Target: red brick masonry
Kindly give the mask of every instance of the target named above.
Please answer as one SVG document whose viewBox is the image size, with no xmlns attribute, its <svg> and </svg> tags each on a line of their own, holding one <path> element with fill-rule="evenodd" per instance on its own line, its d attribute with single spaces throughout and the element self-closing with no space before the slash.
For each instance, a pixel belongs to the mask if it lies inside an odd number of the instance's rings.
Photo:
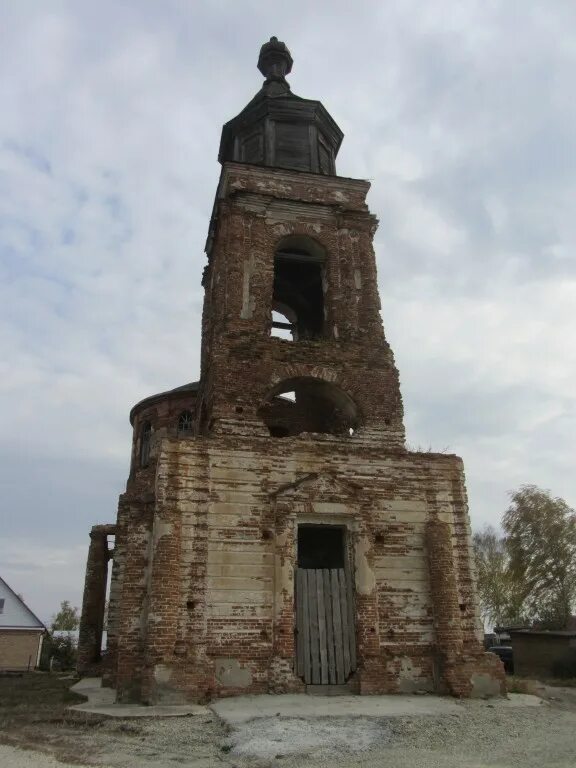
<svg viewBox="0 0 576 768">
<path fill-rule="evenodd" d="M 294 673 L 294 576 L 297 526 L 302 523 L 337 524 L 346 530 L 348 565 L 354 573 L 358 669 L 349 682 L 351 690 L 364 694 L 434 690 L 460 696 L 504 693 L 504 674 L 499 659 L 482 651 L 463 467 L 458 456 L 406 451 L 398 373 L 382 326 L 372 239 L 378 223 L 365 204 L 369 182 L 230 163 L 223 166 L 208 244 L 200 385 L 197 389 L 178 391 L 144 401 L 133 410 L 134 438 L 131 474 L 119 504 L 110 601 L 105 682 L 117 687 L 119 700 L 165 701 L 198 700 L 231 694 L 304 690 L 304 684 Z M 275 251 L 286 242 L 318 248 L 323 252 L 324 325 L 320 337 L 289 341 L 270 336 Z M 305 432 L 289 437 L 272 437 L 262 414 L 271 405 L 270 394 L 284 381 L 320 382 L 354 402 L 359 420 L 354 431 Z M 101 608 L 106 556 L 93 536 L 84 599 L 81 664 L 95 660 L 94 643 L 101 630 L 94 613 Z M 196 415 L 194 434 L 177 434 L 178 417 L 184 407 Z M 147 422 L 152 431 L 149 465 L 140 467 L 142 429 Z"/>
</svg>

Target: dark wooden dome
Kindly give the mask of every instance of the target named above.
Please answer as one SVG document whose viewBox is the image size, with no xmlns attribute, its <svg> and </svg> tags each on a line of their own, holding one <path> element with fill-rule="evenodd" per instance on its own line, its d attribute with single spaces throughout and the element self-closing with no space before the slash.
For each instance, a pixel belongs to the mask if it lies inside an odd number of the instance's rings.
<svg viewBox="0 0 576 768">
<path fill-rule="evenodd" d="M 274 37 L 269 42 L 263 45 L 259 55 L 258 67 L 266 79 L 261 89 L 240 114 L 225 124 L 223 128 L 219 154 L 219 162 L 231 161 L 331 175 L 336 175 L 335 159 L 344 135 L 320 101 L 304 99 L 293 94 L 285 77 L 291 70 L 292 58 L 285 44 Z"/>
</svg>

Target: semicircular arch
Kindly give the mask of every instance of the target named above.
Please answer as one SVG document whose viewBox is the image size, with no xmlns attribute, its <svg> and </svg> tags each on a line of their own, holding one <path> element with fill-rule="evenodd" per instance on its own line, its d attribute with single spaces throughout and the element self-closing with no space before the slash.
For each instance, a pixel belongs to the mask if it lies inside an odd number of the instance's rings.
<svg viewBox="0 0 576 768">
<path fill-rule="evenodd" d="M 343 389 L 332 381 L 308 375 L 309 376 L 290 376 L 274 383 L 268 390 L 258 410 L 258 414 L 268 428 L 272 436 L 283 437 L 294 436 L 306 432 L 350 436 L 360 425 L 360 411 L 354 399 Z"/>
<path fill-rule="evenodd" d="M 318 261 L 322 262 L 326 260 L 327 252 L 325 246 L 316 238 L 304 232 L 294 232 L 291 234 L 282 236 L 276 243 L 274 249 L 275 254 L 280 254 L 284 253 L 288 254 L 299 255 L 312 261 Z"/>
</svg>

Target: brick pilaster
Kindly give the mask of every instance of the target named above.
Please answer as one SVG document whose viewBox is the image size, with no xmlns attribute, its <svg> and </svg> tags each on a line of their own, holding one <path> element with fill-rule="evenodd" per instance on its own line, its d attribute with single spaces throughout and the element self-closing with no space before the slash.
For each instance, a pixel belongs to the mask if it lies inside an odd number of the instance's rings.
<svg viewBox="0 0 576 768">
<path fill-rule="evenodd" d="M 156 702 L 162 698 L 162 682 L 169 682 L 158 672 L 161 668 L 169 677 L 174 659 L 174 651 L 177 638 L 180 613 L 180 556 L 181 518 L 173 504 L 158 504 L 155 511 L 152 533 L 152 556 L 146 636 L 146 644 L 142 693 L 142 700 L 148 703 Z"/>
<path fill-rule="evenodd" d="M 437 651 L 440 667 L 441 683 L 446 685 L 451 694 L 458 695 L 454 674 L 462 652 L 463 641 L 454 558 L 450 528 L 449 524 L 439 519 L 433 511 L 426 524 L 426 540 L 430 578 L 430 586 L 433 606 Z"/>
<path fill-rule="evenodd" d="M 92 528 L 90 534 L 90 543 L 87 562 L 79 636 L 78 657 L 77 667 L 80 674 L 86 674 L 94 664 L 100 662 L 106 595 L 109 553 L 108 551 L 107 536 L 115 533 L 116 528 L 112 525 L 99 525 Z"/>
<path fill-rule="evenodd" d="M 143 659 L 144 629 L 147 599 L 147 573 L 149 562 L 149 547 L 151 527 L 152 508 L 151 504 L 131 502 L 121 498 L 119 509 L 119 521 L 121 521 L 119 536 L 125 543 L 124 561 L 122 567 L 121 599 L 122 611 L 121 619 L 118 623 L 116 676 L 117 698 L 119 702 L 139 701 Z"/>
</svg>

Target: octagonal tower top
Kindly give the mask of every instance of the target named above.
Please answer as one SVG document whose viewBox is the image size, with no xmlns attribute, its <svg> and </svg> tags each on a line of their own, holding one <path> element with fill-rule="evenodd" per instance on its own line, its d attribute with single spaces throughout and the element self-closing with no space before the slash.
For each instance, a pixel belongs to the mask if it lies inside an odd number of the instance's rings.
<svg viewBox="0 0 576 768">
<path fill-rule="evenodd" d="M 258 60 L 258 68 L 265 78 L 262 88 L 239 114 L 223 126 L 218 160 L 222 163 L 229 161 L 330 175 L 336 175 L 335 160 L 343 137 L 343 133 L 320 101 L 304 99 L 293 94 L 286 79 L 292 68 L 293 59 L 285 43 L 272 36 L 269 42 L 262 45 Z"/>
</svg>

